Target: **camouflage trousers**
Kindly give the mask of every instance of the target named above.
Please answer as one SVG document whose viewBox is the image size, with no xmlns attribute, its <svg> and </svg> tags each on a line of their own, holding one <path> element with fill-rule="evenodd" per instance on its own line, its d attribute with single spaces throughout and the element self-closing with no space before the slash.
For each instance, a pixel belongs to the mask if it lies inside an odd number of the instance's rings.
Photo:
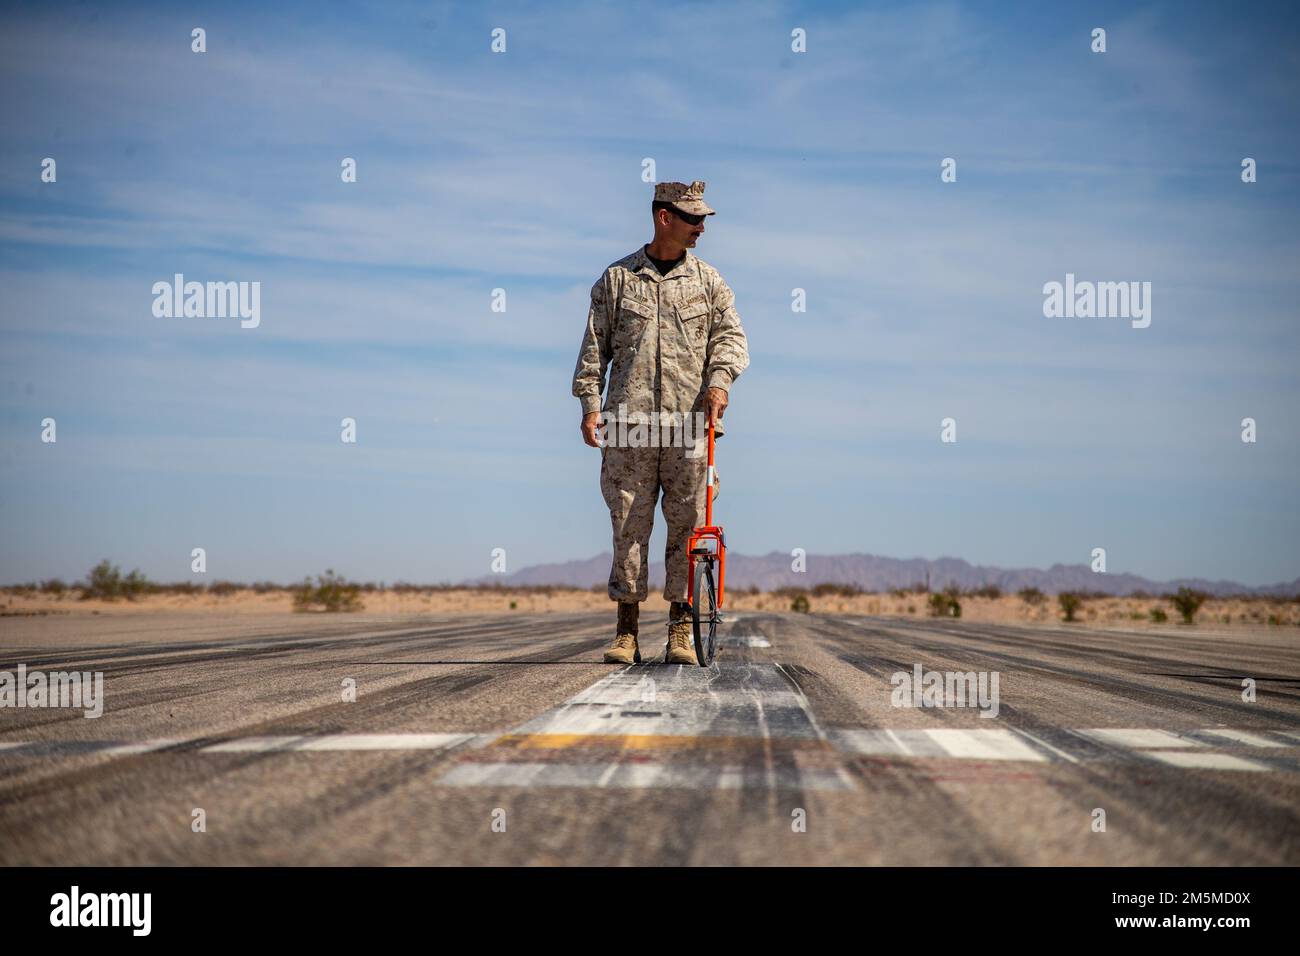
<svg viewBox="0 0 1300 956">
<path fill-rule="evenodd" d="M 662 489 L 662 510 L 667 526 L 664 600 L 687 601 L 689 568 L 685 549 L 692 529 L 704 523 L 707 459 L 702 442 L 695 447 L 618 447 L 608 443 L 602 450 L 601 490 L 611 515 L 614 555 L 608 585 L 608 595 L 614 601 L 640 602 L 648 598 L 649 546 L 656 504 Z"/>
</svg>

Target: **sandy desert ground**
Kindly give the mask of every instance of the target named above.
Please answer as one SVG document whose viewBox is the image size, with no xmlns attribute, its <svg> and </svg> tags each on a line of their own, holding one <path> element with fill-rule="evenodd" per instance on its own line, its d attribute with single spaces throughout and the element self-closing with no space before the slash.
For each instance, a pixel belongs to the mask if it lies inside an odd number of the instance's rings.
<svg viewBox="0 0 1300 956">
<path fill-rule="evenodd" d="M 613 616 L 613 605 L 602 591 L 557 588 L 515 589 L 440 588 L 422 591 L 376 590 L 360 594 L 365 613 L 398 615 L 517 612 L 521 614 L 558 613 L 608 609 Z M 239 590 L 227 595 L 197 594 L 154 594 L 135 600 L 80 600 L 73 594 L 56 595 L 8 590 L 0 593 L 0 616 L 123 614 L 155 611 L 234 614 L 295 614 L 291 592 Z M 1198 611 L 1195 626 L 1236 629 L 1300 627 L 1300 602 L 1211 598 Z M 1158 598 L 1089 598 L 1077 613 L 1078 620 L 1092 627 L 1171 629 L 1182 627 L 1178 613 L 1169 603 Z M 809 611 L 820 614 L 864 614 L 929 619 L 928 595 L 911 593 L 901 597 L 888 594 L 808 596 Z M 961 596 L 961 617 L 965 620 L 994 623 L 1046 624 L 1060 621 L 1063 615 L 1053 595 L 1034 607 L 1012 594 L 996 598 Z M 765 592 L 728 591 L 724 607 L 739 612 L 790 612 L 791 596 Z M 666 617 L 668 606 L 659 594 L 652 594 L 641 610 L 646 618 Z M 1158 607 L 1167 614 L 1166 622 L 1154 622 L 1149 613 Z"/>
</svg>

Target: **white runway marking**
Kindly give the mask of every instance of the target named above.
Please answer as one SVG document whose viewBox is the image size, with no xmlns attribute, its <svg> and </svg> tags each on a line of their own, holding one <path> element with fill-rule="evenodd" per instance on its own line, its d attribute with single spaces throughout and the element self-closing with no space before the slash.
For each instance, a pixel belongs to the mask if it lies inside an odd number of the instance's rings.
<svg viewBox="0 0 1300 956">
<path fill-rule="evenodd" d="M 1286 747 L 1293 745 L 1264 736 L 1261 732 L 1254 732 L 1218 728 L 1194 731 L 1198 738 L 1206 737 L 1210 746 L 1229 746 L 1235 744 L 1266 748 Z"/>
<path fill-rule="evenodd" d="M 1090 757 L 1072 754 L 1040 737 L 1019 729 L 911 729 L 907 730 L 834 728 L 827 731 L 830 741 L 841 751 L 856 755 L 1034 762 L 1051 762 L 1052 758 L 1027 744 L 1021 737 L 1035 742 L 1066 762 L 1081 763 Z M 1212 731 L 1169 731 L 1154 729 L 1086 729 L 1058 732 L 1065 736 L 1074 734 L 1123 747 L 1167 764 L 1192 769 L 1247 770 L 1251 771 L 1288 770 L 1286 766 L 1271 766 L 1239 756 L 1211 752 L 1211 748 L 1253 747 L 1272 748 L 1289 746 L 1274 740 L 1284 732 L 1219 729 Z M 1195 734 L 1204 740 L 1188 740 L 1187 734 Z"/>
<path fill-rule="evenodd" d="M 1053 745 L 1040 737 L 1020 728 L 1013 728 L 1013 732 L 1048 750 L 1052 754 L 1067 762 L 1079 764 L 1081 759 Z"/>
<path fill-rule="evenodd" d="M 160 753 L 283 753 L 390 751 L 438 751 L 469 743 L 477 746 L 437 782 L 454 786 L 545 786 L 853 789 L 854 783 L 842 768 L 830 766 L 832 755 L 1040 763 L 1106 760 L 1069 742 L 1075 735 L 1117 746 L 1166 765 L 1188 769 L 1299 772 L 1300 764 L 1290 753 L 1269 764 L 1219 750 L 1292 750 L 1300 745 L 1300 732 L 1219 728 L 1190 731 L 1103 728 L 1028 732 L 1012 728 L 831 728 L 823 734 L 808 710 L 806 700 L 786 683 L 757 695 L 754 682 L 764 683 L 780 672 L 780 665 L 751 665 L 756 669 L 722 689 L 709 670 L 682 667 L 662 681 L 666 694 L 656 690 L 653 702 L 640 699 L 647 686 L 628 678 L 628 670 L 611 674 L 561 706 L 506 734 L 414 733 L 256 736 L 212 742 L 193 749 L 198 740 L 162 738 L 143 740 L 0 741 L 0 761 L 105 755 L 113 757 Z M 537 761 L 542 752 L 556 760 Z"/>
<path fill-rule="evenodd" d="M 935 729 L 927 732 L 950 756 L 974 759 L 1016 760 L 1036 762 L 1046 762 L 1046 758 L 1014 735 L 1010 730 L 983 730 Z"/>
<path fill-rule="evenodd" d="M 114 756 L 123 756 L 153 752 L 184 743 L 181 739 L 157 739 L 133 743 L 121 743 L 105 747 L 102 752 Z"/>
<path fill-rule="evenodd" d="M 1231 755 L 1199 752 L 1168 751 L 1152 751 L 1148 755 L 1154 759 L 1180 768 L 1209 769 L 1243 771 L 1268 771 L 1273 769 L 1266 765 Z"/>
<path fill-rule="evenodd" d="M 834 764 L 833 750 L 812 714 L 806 698 L 777 663 L 738 663 L 722 668 L 676 667 L 651 669 L 630 667 L 611 673 L 552 710 L 516 728 L 480 750 L 465 755 L 438 783 L 453 786 L 509 786 L 769 788 L 855 789 L 852 779 L 839 766 L 806 767 L 802 762 Z M 532 759 L 539 749 L 561 759 L 540 763 Z M 672 760 L 648 760 L 646 753 L 671 754 Z"/>
<path fill-rule="evenodd" d="M 738 664 L 723 670 L 681 666 L 654 669 L 627 668 L 612 673 L 551 710 L 509 732 L 513 735 L 614 735 L 737 736 L 817 738 L 820 734 L 802 695 L 782 676 L 775 664 Z M 770 725 L 767 733 L 760 732 L 764 721 Z"/>
<path fill-rule="evenodd" d="M 827 733 L 839 750 L 866 755 L 939 756 L 937 748 L 929 754 L 920 753 L 909 744 L 908 739 L 911 735 L 924 733 L 919 731 L 893 731 L 885 729 L 862 729 L 832 728 Z"/>
<path fill-rule="evenodd" d="M 828 732 L 831 740 L 844 750 L 863 755 L 895 755 L 919 757 L 944 757 L 987 760 L 1014 760 L 1030 762 L 1048 762 L 1045 756 L 1025 743 L 1009 729 L 868 730 L 833 729 Z"/>
<path fill-rule="evenodd" d="M 295 743 L 306 740 L 306 736 L 263 736 L 224 741 L 201 748 L 201 752 L 217 753 L 228 752 L 266 752 L 276 750 L 290 750 Z"/>
<path fill-rule="evenodd" d="M 1156 748 L 1199 748 L 1207 745 L 1174 732 L 1154 729 L 1107 729 L 1080 730 L 1079 733 L 1104 743 L 1137 749 Z"/>
</svg>

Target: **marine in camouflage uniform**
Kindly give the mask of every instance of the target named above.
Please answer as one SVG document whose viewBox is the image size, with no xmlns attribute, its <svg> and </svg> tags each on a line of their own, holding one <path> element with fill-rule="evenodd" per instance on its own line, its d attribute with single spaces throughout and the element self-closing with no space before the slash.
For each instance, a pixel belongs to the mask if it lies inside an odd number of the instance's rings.
<svg viewBox="0 0 1300 956">
<path fill-rule="evenodd" d="M 612 519 L 614 555 L 608 588 L 609 597 L 619 603 L 619 622 L 606 661 L 631 663 L 640 659 L 636 638 L 639 603 L 648 597 L 648 547 L 658 493 L 663 492 L 662 510 L 668 526 L 664 598 L 671 602 L 667 663 L 697 663 L 690 639 L 686 546 L 691 531 L 705 520 L 707 416 L 714 415 L 715 437 L 723 435 L 721 417 L 731 384 L 749 364 L 747 344 L 732 292 L 718 272 L 688 250 L 703 231 L 703 217 L 715 214 L 703 201 L 704 182 L 690 183 L 661 183 L 655 189 L 655 241 L 609 266 L 592 287 L 589 313 L 573 379 L 572 393 L 582 402 L 584 436 L 591 445 L 596 427 L 603 425 L 601 488 Z M 655 415 L 671 424 L 659 430 L 633 427 L 639 422 L 652 422 Z"/>
</svg>

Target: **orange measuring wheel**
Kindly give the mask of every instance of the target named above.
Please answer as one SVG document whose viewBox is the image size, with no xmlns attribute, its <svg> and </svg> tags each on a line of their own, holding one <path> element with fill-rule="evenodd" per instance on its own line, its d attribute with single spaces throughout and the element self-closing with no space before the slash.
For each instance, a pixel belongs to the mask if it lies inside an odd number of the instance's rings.
<svg viewBox="0 0 1300 956">
<path fill-rule="evenodd" d="M 687 552 L 690 563 L 688 578 L 688 596 L 692 611 L 693 634 L 697 660 L 702 667 L 709 667 L 715 658 L 717 628 L 724 596 L 725 562 L 725 536 L 723 528 L 713 524 L 713 501 L 717 494 L 717 475 L 714 462 L 714 425 L 711 419 L 708 424 L 706 496 L 705 525 L 694 528 L 688 542 Z"/>
</svg>

